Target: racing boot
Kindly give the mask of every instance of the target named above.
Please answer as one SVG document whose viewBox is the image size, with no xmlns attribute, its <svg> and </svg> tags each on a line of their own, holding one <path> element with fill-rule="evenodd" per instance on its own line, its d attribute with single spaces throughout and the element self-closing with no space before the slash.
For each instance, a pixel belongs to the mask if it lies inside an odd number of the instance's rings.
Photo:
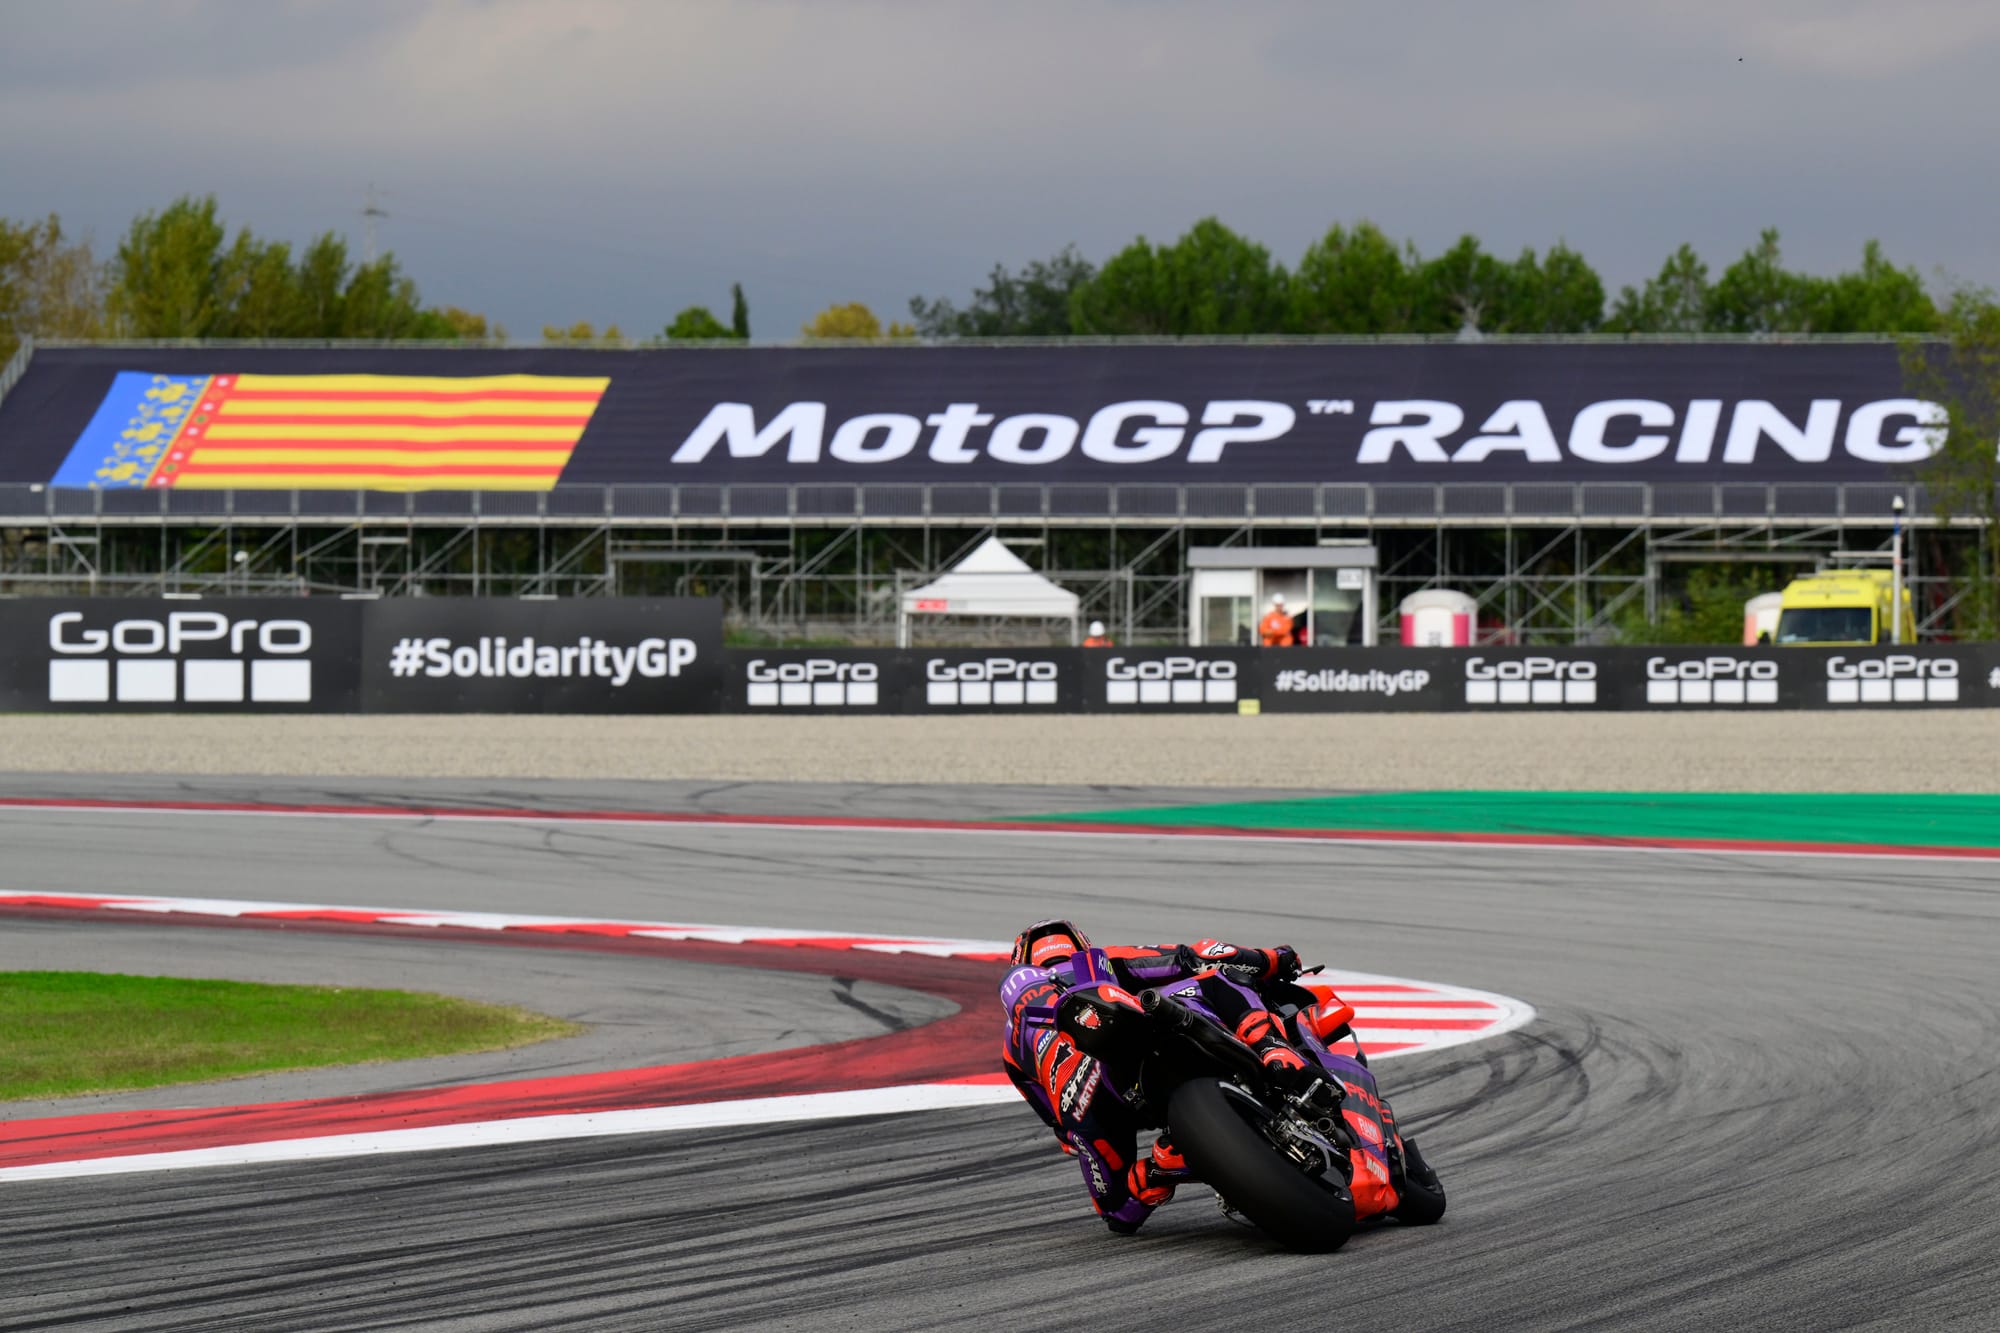
<svg viewBox="0 0 2000 1333">
<path fill-rule="evenodd" d="M 1236 1026 L 1235 1035 L 1255 1052 L 1272 1082 L 1282 1091 L 1296 1095 L 1312 1090 L 1314 1084 L 1328 1081 L 1318 1067 L 1311 1064 L 1284 1040 L 1282 1026 L 1269 1011 L 1256 1009 L 1248 1011 Z"/>
<path fill-rule="evenodd" d="M 1172 1200 L 1176 1184 L 1193 1176 L 1184 1159 L 1164 1135 L 1153 1146 L 1149 1152 L 1139 1157 L 1127 1172 L 1126 1184 L 1132 1196 L 1149 1208 L 1156 1208 Z"/>
</svg>

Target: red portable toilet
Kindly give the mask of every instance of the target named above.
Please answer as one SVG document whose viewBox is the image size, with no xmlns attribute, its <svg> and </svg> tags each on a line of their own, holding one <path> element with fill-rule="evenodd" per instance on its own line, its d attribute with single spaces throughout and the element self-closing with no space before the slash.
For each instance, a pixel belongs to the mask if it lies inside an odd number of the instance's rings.
<svg viewBox="0 0 2000 1333">
<path fill-rule="evenodd" d="M 1408 595 L 1400 604 L 1401 642 L 1407 646 L 1471 646 L 1477 605 L 1472 597 L 1454 590 L 1430 589 Z"/>
</svg>

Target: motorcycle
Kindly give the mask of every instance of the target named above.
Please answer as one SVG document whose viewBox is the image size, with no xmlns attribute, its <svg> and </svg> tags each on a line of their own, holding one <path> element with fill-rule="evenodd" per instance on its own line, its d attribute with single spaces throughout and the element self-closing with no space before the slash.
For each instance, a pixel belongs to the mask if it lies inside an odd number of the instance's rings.
<svg viewBox="0 0 2000 1333">
<path fill-rule="evenodd" d="M 1351 1026 L 1355 1012 L 1309 969 L 1296 982 L 1263 980 L 1223 967 L 1219 978 L 1283 1022 L 1289 1043 L 1310 1063 L 1307 1071 L 1273 1071 L 1223 1024 L 1205 1001 L 1199 979 L 1173 983 L 1133 995 L 1120 987 L 1102 950 L 1089 949 L 1055 968 L 1061 994 L 1027 1022 L 1051 1024 L 1103 1067 L 1103 1083 L 1145 1126 L 1164 1130 L 1198 1179 L 1212 1188 L 1225 1215 L 1237 1213 L 1289 1248 L 1310 1253 L 1339 1249 L 1361 1222 L 1384 1217 L 1409 1225 L 1435 1224 L 1445 1213 L 1446 1193 L 1413 1139 L 1401 1135 Z M 1332 1049 L 1353 1038 L 1353 1055 Z"/>
</svg>

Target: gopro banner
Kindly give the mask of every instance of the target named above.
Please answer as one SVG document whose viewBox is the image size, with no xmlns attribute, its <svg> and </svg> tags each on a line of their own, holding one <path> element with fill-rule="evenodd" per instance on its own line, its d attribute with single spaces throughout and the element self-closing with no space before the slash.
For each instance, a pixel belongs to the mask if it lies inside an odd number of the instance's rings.
<svg viewBox="0 0 2000 1333">
<path fill-rule="evenodd" d="M 356 711 L 361 612 L 357 604 L 289 599 L 170 600 L 166 599 L 53 598 L 0 601 L 0 711 L 136 711 L 349 712 Z"/>
<path fill-rule="evenodd" d="M 1943 409 L 1905 391 L 1895 343 L 1604 343 L 1367 344 L 677 349 L 222 349 L 53 348 L 36 352 L 21 384 L 0 403 L 0 481 L 86 487 L 251 487 L 371 489 L 548 489 L 556 485 L 1045 483 L 1900 482 L 1939 446 Z M 438 425 L 439 402 L 465 409 Z"/>
<path fill-rule="evenodd" d="M 938 650 L 842 649 L 796 650 L 733 650 L 726 655 L 730 705 L 739 712 L 780 714 L 806 711 L 852 713 L 1049 713 L 1082 711 L 1085 660 L 1098 654 L 1063 648 L 1044 649 Z"/>
</svg>

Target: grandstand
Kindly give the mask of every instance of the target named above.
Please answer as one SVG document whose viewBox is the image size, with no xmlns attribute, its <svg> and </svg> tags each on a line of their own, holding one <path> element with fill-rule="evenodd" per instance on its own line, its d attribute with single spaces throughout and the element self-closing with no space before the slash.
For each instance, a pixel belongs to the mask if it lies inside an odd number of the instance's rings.
<svg viewBox="0 0 2000 1333">
<path fill-rule="evenodd" d="M 1481 345 L 1404 341 L 622 349 L 316 345 L 49 345 L 27 348 L 0 376 L 0 594 L 572 597 L 623 594 L 719 595 L 739 633 L 891 641 L 898 592 L 936 573 L 996 533 L 1134 642 L 1178 641 L 1187 627 L 1187 547 L 1367 541 L 1377 547 L 1386 642 L 1403 593 L 1451 586 L 1477 598 L 1485 636 L 1538 644 L 1600 641 L 1621 616 L 1657 609 L 1692 564 L 1740 564 L 1776 576 L 1885 545 L 1897 497 L 1906 505 L 1912 576 L 1927 637 L 1949 625 L 1951 568 L 1981 534 L 1938 518 L 1916 479 L 1922 407 L 1905 398 L 1889 341 L 1683 342 L 1491 340 Z"/>
</svg>

